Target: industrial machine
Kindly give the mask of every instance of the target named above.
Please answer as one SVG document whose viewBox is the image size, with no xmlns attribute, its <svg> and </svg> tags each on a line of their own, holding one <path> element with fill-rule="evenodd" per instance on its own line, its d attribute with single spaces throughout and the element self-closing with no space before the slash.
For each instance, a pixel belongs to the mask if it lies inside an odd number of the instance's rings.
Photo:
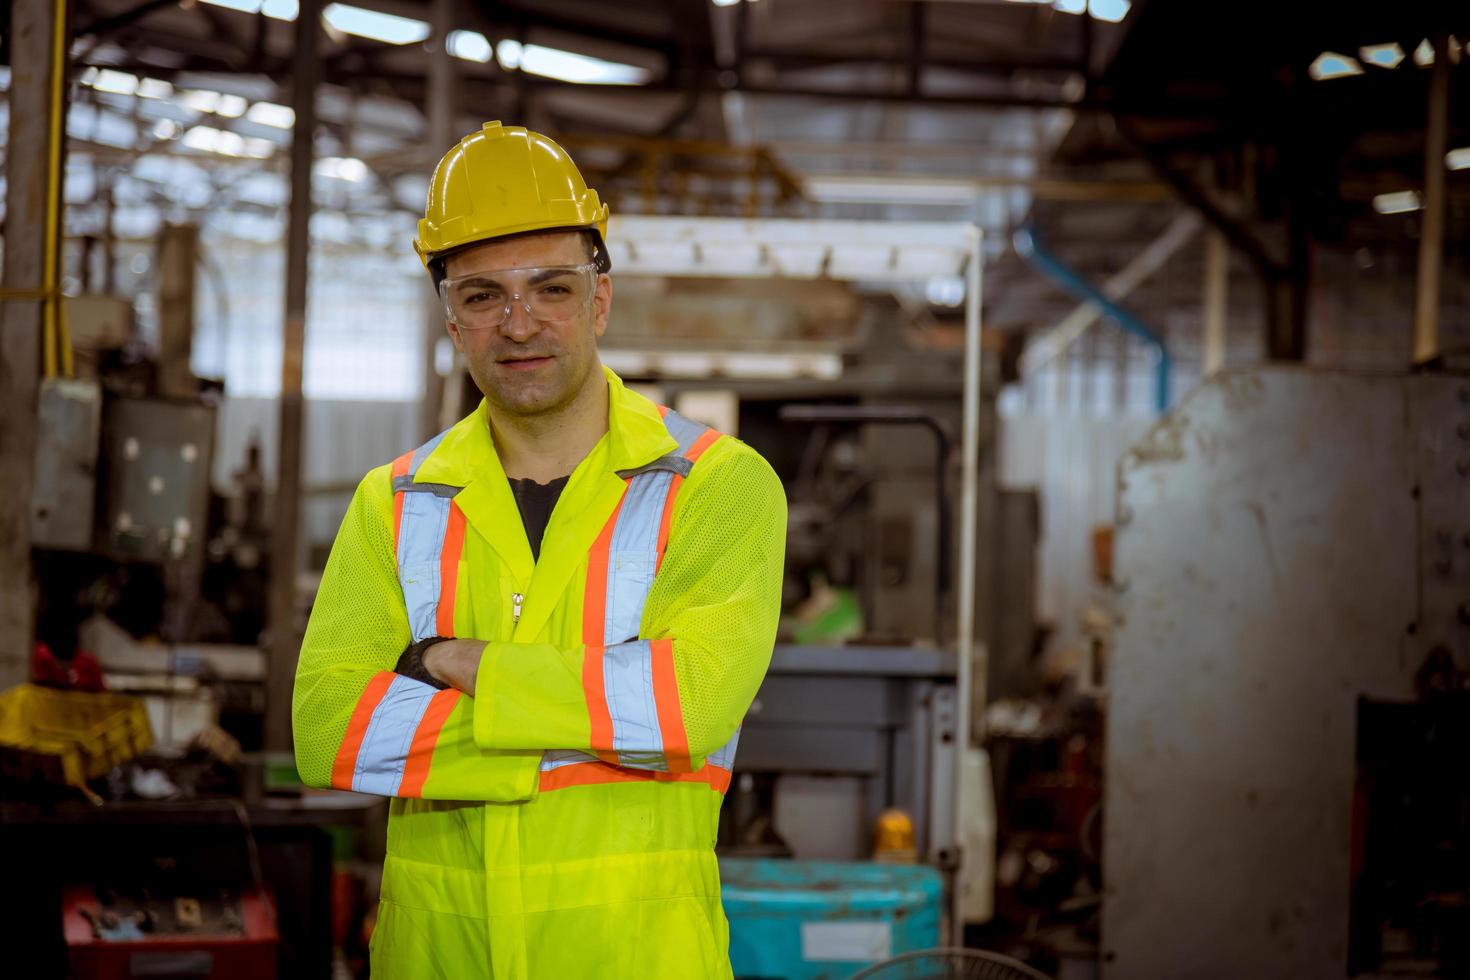
<svg viewBox="0 0 1470 980">
<path fill-rule="evenodd" d="M 1374 975 L 1465 976 L 1470 878 L 1465 776 L 1465 672 L 1470 663 L 1470 376 L 1449 374 L 1375 375 L 1270 366 L 1226 373 L 1204 383 L 1126 454 L 1120 465 L 1116 549 L 1119 627 L 1113 656 L 1106 756 L 1103 939 L 1106 978 L 1322 978 Z"/>
<path fill-rule="evenodd" d="M 122 980 L 142 976 L 198 977 L 216 980 L 272 980 L 276 976 L 277 942 L 274 907 L 267 893 L 253 887 L 240 894 L 225 890 L 201 897 L 189 895 L 155 896 L 146 889 L 124 894 L 82 886 L 67 888 L 63 900 L 63 925 L 73 976 L 80 980 Z"/>
</svg>

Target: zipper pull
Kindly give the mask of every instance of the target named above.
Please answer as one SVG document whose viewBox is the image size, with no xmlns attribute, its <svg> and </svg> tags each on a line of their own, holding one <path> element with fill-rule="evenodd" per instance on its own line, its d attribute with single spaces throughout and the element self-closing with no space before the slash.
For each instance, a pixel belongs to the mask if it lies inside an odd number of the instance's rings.
<svg viewBox="0 0 1470 980">
<path fill-rule="evenodd" d="M 521 616 L 522 606 L 524 596 L 520 593 L 512 593 L 511 596 L 513 603 L 513 612 L 512 623 L 513 627 L 517 625 Z"/>
</svg>

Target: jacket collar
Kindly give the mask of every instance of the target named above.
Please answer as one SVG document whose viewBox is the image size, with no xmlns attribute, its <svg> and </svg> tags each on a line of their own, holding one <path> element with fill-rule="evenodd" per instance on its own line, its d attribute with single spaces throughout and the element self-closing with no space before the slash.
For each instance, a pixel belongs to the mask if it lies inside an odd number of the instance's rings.
<svg viewBox="0 0 1470 980">
<path fill-rule="evenodd" d="M 603 365 L 608 385 L 609 411 L 609 430 L 584 462 L 597 458 L 610 473 L 635 469 L 677 449 L 677 443 L 669 434 L 657 406 L 647 398 L 629 389 L 617 374 Z M 493 443 L 486 400 L 482 399 L 475 411 L 451 428 L 441 443 L 422 464 L 415 476 L 416 482 L 442 483 L 462 487 L 480 480 L 507 481 Z"/>
<path fill-rule="evenodd" d="M 584 558 L 622 497 L 628 483 L 617 472 L 637 468 L 677 449 L 677 441 L 668 434 L 657 405 L 631 390 L 611 371 L 605 368 L 609 395 L 609 430 L 574 470 L 554 510 L 542 542 L 540 562 L 533 560 L 514 498 L 493 444 L 484 400 L 471 415 L 454 426 L 418 470 L 415 480 L 463 487 L 455 499 L 469 523 L 495 550 L 517 583 L 526 583 L 524 612 L 513 638 L 524 642 L 538 638 Z"/>
</svg>

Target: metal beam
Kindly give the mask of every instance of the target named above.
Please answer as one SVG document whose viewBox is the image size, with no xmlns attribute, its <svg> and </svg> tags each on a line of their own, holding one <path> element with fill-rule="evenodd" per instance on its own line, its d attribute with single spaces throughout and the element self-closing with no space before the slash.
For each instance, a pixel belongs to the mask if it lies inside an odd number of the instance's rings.
<svg viewBox="0 0 1470 980">
<path fill-rule="evenodd" d="M 455 22 L 456 6 L 454 0 L 434 0 L 431 11 L 435 48 L 429 52 L 428 75 L 429 88 L 426 108 L 429 152 L 431 159 L 447 153 L 460 136 L 455 121 L 458 115 L 457 80 L 458 73 L 454 59 L 447 50 L 447 37 Z M 462 405 L 446 406 L 443 401 L 446 390 L 458 397 L 464 386 L 459 373 L 450 373 L 454 383 L 448 386 L 436 370 L 435 353 L 440 340 L 446 337 L 444 313 L 436 295 L 426 301 L 423 342 L 423 391 L 419 426 L 421 438 L 426 439 L 458 418 Z M 441 415 L 454 415 L 453 419 L 441 419 Z"/>
<path fill-rule="evenodd" d="M 492 25 L 531 30 L 542 28 L 560 33 L 572 34 L 644 49 L 659 51 L 672 59 L 675 55 L 676 39 L 666 33 L 644 30 L 629 24 L 625 18 L 609 21 L 595 20 L 547 10 L 544 4 L 513 5 L 493 0 L 475 0 L 485 23 Z"/>
<path fill-rule="evenodd" d="M 199 230 L 197 226 L 166 224 L 159 235 L 159 295 L 158 323 L 159 327 L 159 394 L 171 398 L 190 398 L 198 392 L 191 369 L 195 290 L 195 272 L 198 256 Z"/>
<path fill-rule="evenodd" d="M 294 37 L 292 106 L 295 119 L 290 158 L 291 193 L 287 235 L 284 328 L 279 412 L 278 461 L 272 542 L 266 732 L 267 748 L 285 751 L 291 747 L 291 699 L 300 644 L 296 604 L 301 498 L 301 462 L 303 415 L 302 378 L 309 261 L 309 224 L 313 208 L 311 186 L 317 116 L 318 54 L 322 0 L 301 0 Z"/>
<path fill-rule="evenodd" d="M 878 65 L 904 68 L 910 71 L 926 68 L 940 68 L 965 74 L 1009 76 L 1018 72 L 1083 72 L 1084 65 L 1071 58 L 1038 58 L 1018 60 L 1003 60 L 987 58 L 938 58 L 924 54 L 923 37 L 923 19 L 919 13 L 911 13 L 908 29 L 908 53 L 899 55 L 863 52 L 808 52 L 767 48 L 750 48 L 745 52 L 747 61 L 765 61 L 780 69 L 804 69 L 854 65 Z M 923 11 L 923 4 L 912 4 L 912 11 Z"/>
<path fill-rule="evenodd" d="M 1192 179 L 1174 169 L 1169 163 L 1142 135 L 1135 125 L 1125 117 L 1115 116 L 1119 134 L 1147 161 L 1158 177 L 1172 188 L 1181 200 L 1196 210 L 1234 246 L 1247 254 L 1265 277 L 1280 273 L 1282 266 L 1270 253 L 1267 247 L 1241 222 L 1224 211 L 1207 192 L 1195 184 Z"/>
<path fill-rule="evenodd" d="M 1441 272 L 1445 223 L 1445 200 L 1447 133 L 1449 118 L 1449 97 L 1450 61 L 1447 35 L 1440 33 L 1433 40 L 1434 61 L 1428 100 L 1425 145 L 1425 185 L 1418 262 L 1414 315 L 1413 363 L 1419 365 L 1434 360 L 1439 354 L 1438 325 Z"/>
<path fill-rule="evenodd" d="M 97 19 L 77 30 L 76 35 L 78 39 L 85 37 L 101 40 L 114 33 L 130 26 L 158 10 L 179 5 L 179 0 L 144 0 L 144 2 L 117 14 Z"/>
<path fill-rule="evenodd" d="M 3 298 L 0 308 L 0 472 L 4 472 L 8 490 L 0 497 L 0 690 L 27 680 L 35 626 L 32 592 L 31 521 L 39 378 L 43 335 L 48 323 L 55 331 L 62 189 L 61 142 L 64 96 L 67 3 L 63 0 L 12 0 L 7 36 L 10 41 L 11 73 L 6 170 L 6 204 Z M 56 337 L 52 332 L 48 363 L 54 366 Z"/>
<path fill-rule="evenodd" d="M 1226 354 L 1226 311 L 1228 284 L 1228 244 L 1219 232 L 1213 230 L 1207 235 L 1204 280 L 1202 377 L 1208 378 L 1224 368 Z"/>
</svg>

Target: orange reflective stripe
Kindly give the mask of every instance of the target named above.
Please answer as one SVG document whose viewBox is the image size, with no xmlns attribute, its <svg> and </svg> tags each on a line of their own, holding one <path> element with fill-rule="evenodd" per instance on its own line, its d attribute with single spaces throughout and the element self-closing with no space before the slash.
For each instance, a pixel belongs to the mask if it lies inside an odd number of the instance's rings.
<svg viewBox="0 0 1470 980">
<path fill-rule="evenodd" d="M 707 429 L 695 442 L 684 456 L 691 462 L 696 462 L 708 448 L 721 437 L 723 434 L 713 429 Z"/>
<path fill-rule="evenodd" d="M 659 570 L 667 547 L 675 501 L 684 478 L 677 474 L 673 474 L 664 503 L 657 540 L 655 574 Z"/>
<path fill-rule="evenodd" d="M 348 790 L 352 789 L 358 754 L 373 714 L 397 675 L 393 672 L 385 671 L 376 674 L 371 678 L 353 711 L 332 768 L 331 785 L 335 788 Z"/>
<path fill-rule="evenodd" d="M 614 737 L 612 719 L 606 697 L 603 661 L 606 647 L 600 645 L 587 645 L 584 652 L 583 671 L 583 682 L 588 711 L 590 747 L 599 758 L 611 763 L 617 762 L 617 753 L 612 749 Z"/>
<path fill-rule="evenodd" d="M 616 524 L 626 495 L 625 491 L 593 545 L 590 553 L 583 604 L 583 643 L 593 647 L 605 645 L 606 601 L 611 544 Z"/>
<path fill-rule="evenodd" d="M 600 758 L 613 762 L 618 761 L 613 749 L 613 725 L 605 691 L 603 659 L 608 575 L 612 537 L 623 502 L 621 497 L 590 552 L 583 606 L 583 641 L 585 645 L 583 668 L 583 682 L 590 723 L 590 746 Z"/>
<path fill-rule="evenodd" d="M 442 727 L 461 696 L 459 691 L 452 689 L 438 691 L 431 699 L 415 732 L 406 758 L 403 776 L 397 796 L 420 798 L 429 772 L 433 752 Z"/>
<path fill-rule="evenodd" d="M 651 642 L 651 670 L 655 703 L 665 759 L 670 773 L 687 773 L 692 770 L 687 737 L 683 722 L 673 655 L 673 639 L 663 639 Z"/>
<path fill-rule="evenodd" d="M 395 491 L 394 496 L 393 525 L 393 534 L 395 550 L 398 542 L 401 523 L 403 506 L 403 494 Z M 409 451 L 395 460 L 392 465 L 390 479 L 406 475 L 412 459 L 413 451 Z"/>
<path fill-rule="evenodd" d="M 731 772 L 724 768 L 708 765 L 698 772 L 670 773 L 631 769 L 601 762 L 589 762 L 562 766 L 541 772 L 539 779 L 541 793 L 580 786 L 601 785 L 631 782 L 687 782 L 707 784 L 713 790 L 722 794 L 727 791 L 731 780 Z"/>
<path fill-rule="evenodd" d="M 463 550 L 466 528 L 466 517 L 455 502 L 450 500 L 444 540 L 440 561 L 440 598 L 436 608 L 436 629 L 439 636 L 454 637 L 455 605 L 459 562 Z"/>
</svg>

